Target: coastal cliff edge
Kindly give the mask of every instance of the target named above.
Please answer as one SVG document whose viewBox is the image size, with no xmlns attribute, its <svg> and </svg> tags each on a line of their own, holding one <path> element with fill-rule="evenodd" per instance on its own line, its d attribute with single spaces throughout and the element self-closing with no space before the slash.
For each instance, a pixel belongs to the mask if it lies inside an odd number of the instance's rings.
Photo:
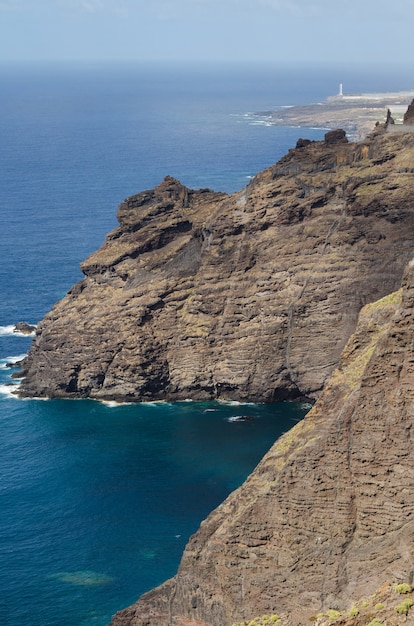
<svg viewBox="0 0 414 626">
<path fill-rule="evenodd" d="M 110 233 L 102 247 L 80 265 L 85 276 L 40 322 L 30 352 L 22 364 L 20 396 L 87 398 L 124 401 L 233 399 L 265 402 L 317 397 L 337 364 L 344 345 L 355 328 L 360 307 L 398 288 L 414 245 L 414 212 L 412 208 L 412 182 L 414 174 L 414 133 L 375 132 L 361 143 L 349 143 L 342 131 L 331 131 L 319 143 L 302 140 L 279 162 L 260 173 L 242 191 L 229 195 L 204 189 L 194 192 L 169 176 L 156 188 L 126 199 L 118 209 L 119 227 Z"/>
</svg>

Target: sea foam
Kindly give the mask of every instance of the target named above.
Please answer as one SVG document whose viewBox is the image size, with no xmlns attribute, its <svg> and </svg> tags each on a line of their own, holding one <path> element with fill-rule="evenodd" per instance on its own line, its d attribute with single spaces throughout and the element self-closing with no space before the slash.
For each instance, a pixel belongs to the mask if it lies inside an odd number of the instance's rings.
<svg viewBox="0 0 414 626">
<path fill-rule="evenodd" d="M 26 354 L 25 352 L 25 354 L 21 354 L 16 356 L 11 356 L 5 357 L 0 359 L 0 369 L 9 369 L 10 365 L 19 363 L 21 360 L 25 358 Z"/>
<path fill-rule="evenodd" d="M 123 402 L 112 400 L 99 400 L 100 403 L 109 408 L 116 408 L 124 406 L 129 406 L 135 403 L 130 402 Z"/>
<path fill-rule="evenodd" d="M 240 422 L 249 421 L 253 418 L 251 416 L 237 415 L 235 416 L 233 416 L 226 418 L 228 422 Z"/>
<path fill-rule="evenodd" d="M 35 332 L 29 333 L 25 333 L 16 330 L 16 326 L 14 325 L 6 325 L 4 326 L 0 326 L 0 336 L 7 336 L 28 337 L 33 337 L 35 336 Z"/>
<path fill-rule="evenodd" d="M 5 326 L 0 326 L 0 335 L 2 335 L 9 336 L 14 334 L 15 325 L 7 325 Z"/>
<path fill-rule="evenodd" d="M 223 405 L 232 406 L 253 406 L 258 403 L 249 402 L 245 402 L 233 400 L 225 400 L 219 399 L 216 401 Z"/>
<path fill-rule="evenodd" d="M 17 391 L 20 385 L 19 383 L 10 383 L 8 384 L 1 384 L 0 387 L 0 394 L 8 397 L 11 398 L 17 399 L 16 391 Z"/>
</svg>

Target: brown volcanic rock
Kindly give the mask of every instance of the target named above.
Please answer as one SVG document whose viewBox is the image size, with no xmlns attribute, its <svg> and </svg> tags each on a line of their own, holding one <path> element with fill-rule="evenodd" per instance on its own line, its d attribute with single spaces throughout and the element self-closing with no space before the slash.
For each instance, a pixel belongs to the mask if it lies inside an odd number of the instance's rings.
<svg viewBox="0 0 414 626">
<path fill-rule="evenodd" d="M 325 142 L 329 144 L 342 143 L 346 143 L 348 142 L 345 131 L 341 129 L 335 129 L 337 130 L 328 131 L 325 135 Z"/>
<path fill-rule="evenodd" d="M 414 100 L 413 100 L 408 107 L 408 108 L 405 114 L 404 113 L 403 123 L 407 125 L 413 125 L 414 123 Z"/>
<path fill-rule="evenodd" d="M 342 349 L 354 328 L 361 306 L 397 288 L 414 244 L 414 213 L 412 200 L 414 137 L 411 133 L 376 133 L 360 144 L 346 143 L 340 130 L 333 141 L 303 143 L 257 177 L 242 191 L 229 195 L 206 190 L 192 191 L 168 177 L 155 189 L 129 198 L 118 207 L 119 228 L 109 234 L 103 246 L 81 265 L 86 276 L 39 324 L 35 340 L 23 367 L 22 395 L 130 400 L 234 398 L 264 401 L 317 395 L 338 361 Z"/>
<path fill-rule="evenodd" d="M 402 290 L 364 308 L 357 328 L 344 349 L 339 367 L 334 373 L 320 398 L 305 419 L 278 441 L 243 485 L 209 516 L 187 545 L 176 577 L 143 596 L 137 604 L 117 614 L 111 626 L 178 626 L 202 624 L 224 626 L 259 615 L 277 613 L 281 615 L 283 624 L 294 626 L 307 624 L 312 616 L 329 608 L 350 609 L 353 600 L 370 594 L 386 582 L 412 580 L 414 552 L 414 355 L 413 348 L 414 308 L 414 261 L 406 272 Z"/>
</svg>

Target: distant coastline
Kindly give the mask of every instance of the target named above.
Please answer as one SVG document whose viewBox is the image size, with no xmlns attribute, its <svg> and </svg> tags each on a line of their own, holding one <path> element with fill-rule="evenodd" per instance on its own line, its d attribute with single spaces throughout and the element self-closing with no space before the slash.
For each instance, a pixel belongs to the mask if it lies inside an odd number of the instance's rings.
<svg viewBox="0 0 414 626">
<path fill-rule="evenodd" d="M 298 106 L 284 107 L 279 109 L 255 113 L 255 117 L 265 119 L 268 125 L 286 125 L 312 128 L 316 127 L 330 129 L 341 128 L 346 131 L 349 139 L 357 141 L 365 137 L 374 127 L 377 122 L 384 123 L 389 109 L 396 124 L 402 124 L 404 114 L 409 104 L 414 98 L 414 90 L 397 92 L 379 93 L 343 94 L 341 85 L 338 95 L 328 97 L 325 102 Z"/>
</svg>

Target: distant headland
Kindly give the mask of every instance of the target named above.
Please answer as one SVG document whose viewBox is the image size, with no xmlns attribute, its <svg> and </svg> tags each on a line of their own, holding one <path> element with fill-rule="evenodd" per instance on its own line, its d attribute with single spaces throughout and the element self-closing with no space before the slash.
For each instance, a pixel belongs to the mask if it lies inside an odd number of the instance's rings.
<svg viewBox="0 0 414 626">
<path fill-rule="evenodd" d="M 376 123 L 385 123 L 389 111 L 396 125 L 403 123 L 403 118 L 409 104 L 414 99 L 414 90 L 384 93 L 374 93 L 346 94 L 341 83 L 337 95 L 327 97 L 325 102 L 306 105 L 293 106 L 257 113 L 257 117 L 265 117 L 268 123 L 275 125 L 282 125 L 312 127 L 320 127 L 328 130 L 330 129 L 343 128 L 351 140 L 360 140 L 373 130 Z"/>
</svg>

